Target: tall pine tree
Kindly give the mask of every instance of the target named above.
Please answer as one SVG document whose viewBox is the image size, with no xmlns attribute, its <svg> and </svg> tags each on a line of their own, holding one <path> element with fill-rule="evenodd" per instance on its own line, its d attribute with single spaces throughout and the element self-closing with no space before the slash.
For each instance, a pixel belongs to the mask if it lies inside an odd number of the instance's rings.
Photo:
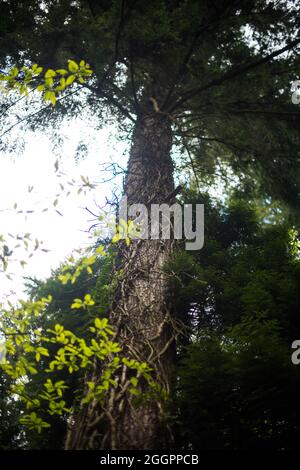
<svg viewBox="0 0 300 470">
<path fill-rule="evenodd" d="M 281 198 L 292 208 L 299 207 L 299 110 L 291 101 L 291 83 L 299 73 L 299 1 L 225 0 L 218 1 L 196 0 L 81 0 L 7 1 L 0 4 L 0 60 L 2 68 L 11 64 L 22 65 L 28 61 L 52 68 L 62 67 L 68 59 L 89 61 L 94 73 L 93 80 L 82 86 L 79 100 L 74 94 L 60 101 L 53 113 L 48 107 L 27 120 L 32 127 L 58 122 L 67 114 L 79 114 L 84 106 L 89 107 L 91 118 L 105 123 L 104 109 L 108 110 L 121 125 L 131 125 L 132 141 L 125 184 L 128 203 L 171 203 L 174 199 L 173 165 L 171 155 L 172 146 L 182 149 L 188 156 L 187 164 L 199 185 L 224 168 L 229 168 L 243 180 L 246 176 L 256 182 L 262 193 Z M 162 268 L 174 250 L 173 240 L 147 240 L 120 247 L 118 267 L 120 273 L 110 318 L 117 331 L 117 339 L 130 357 L 148 362 L 155 371 L 157 381 L 168 390 L 170 386 L 174 361 L 174 337 L 172 311 L 167 295 L 167 278 Z M 143 407 L 134 408 L 131 394 L 127 392 L 128 372 L 125 367 L 118 383 L 118 393 L 112 392 L 102 411 L 92 406 L 79 410 L 69 427 L 66 449 L 97 448 L 125 449 L 130 448 L 151 448 L 156 445 L 159 434 L 162 404 L 159 399 L 150 401 Z M 102 414 L 107 423 L 104 436 L 97 431 Z"/>
</svg>

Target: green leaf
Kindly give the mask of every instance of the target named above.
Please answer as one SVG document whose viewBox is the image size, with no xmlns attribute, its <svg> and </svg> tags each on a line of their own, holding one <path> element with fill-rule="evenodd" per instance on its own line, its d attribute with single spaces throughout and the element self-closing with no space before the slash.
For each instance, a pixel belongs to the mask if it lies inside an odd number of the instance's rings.
<svg viewBox="0 0 300 470">
<path fill-rule="evenodd" d="M 57 74 L 61 75 L 65 75 L 69 72 L 65 69 L 58 69 L 56 70 Z"/>
<path fill-rule="evenodd" d="M 19 71 L 20 70 L 16 67 L 13 67 L 10 72 L 10 76 L 12 77 L 16 77 L 18 75 Z"/>
<path fill-rule="evenodd" d="M 138 379 L 136 377 L 132 377 L 130 381 L 134 387 L 136 387 L 138 383 Z"/>
<path fill-rule="evenodd" d="M 56 97 L 55 92 L 49 92 L 49 99 L 51 102 L 54 107 L 55 105 L 57 100 Z"/>
<path fill-rule="evenodd" d="M 91 306 L 95 304 L 94 300 L 92 299 L 90 294 L 86 294 L 84 298 L 84 302 L 87 306 Z"/>
<path fill-rule="evenodd" d="M 74 61 L 73 60 L 69 60 L 68 63 L 68 67 L 69 71 L 73 73 L 77 72 L 79 68 L 78 64 Z"/>
<path fill-rule="evenodd" d="M 48 78 L 52 78 L 56 76 L 56 72 L 54 70 L 50 69 L 49 69 L 45 72 L 45 76 L 46 80 Z"/>
<path fill-rule="evenodd" d="M 70 75 L 66 80 L 66 86 L 67 86 L 71 85 L 74 81 L 76 77 L 75 75 Z"/>
</svg>

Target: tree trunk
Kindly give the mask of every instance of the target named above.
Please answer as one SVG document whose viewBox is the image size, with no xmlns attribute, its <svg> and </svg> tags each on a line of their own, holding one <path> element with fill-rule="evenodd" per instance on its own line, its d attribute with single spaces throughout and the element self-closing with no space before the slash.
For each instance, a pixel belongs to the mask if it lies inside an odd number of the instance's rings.
<svg viewBox="0 0 300 470">
<path fill-rule="evenodd" d="M 115 340 L 119 342 L 126 357 L 145 362 L 154 369 L 154 379 L 168 391 L 170 386 L 172 368 L 174 361 L 174 341 L 171 316 L 167 298 L 167 277 L 163 270 L 163 266 L 169 258 L 174 248 L 174 240 L 133 240 L 128 247 L 125 243 L 120 245 L 118 268 L 122 274 L 118 276 L 118 283 L 114 301 L 110 315 L 110 322 L 117 332 Z M 80 422 L 75 420 L 69 431 L 66 443 L 66 449 L 94 448 L 119 449 L 149 449 L 157 447 L 162 415 L 162 401 L 156 398 L 148 400 L 139 407 L 133 407 L 133 396 L 128 390 L 128 379 L 130 373 L 125 365 L 119 376 L 117 389 L 112 389 L 104 409 L 106 428 L 101 438 L 96 426 L 98 413 L 94 406 L 82 412 Z M 149 207 L 153 203 L 172 203 L 174 198 L 173 166 L 170 154 L 172 142 L 170 119 L 157 112 L 150 112 L 138 118 L 133 134 L 133 140 L 125 185 L 125 193 L 128 199 L 128 206 L 135 203 L 142 203 Z M 141 383 L 139 387 L 143 390 L 146 385 Z"/>
</svg>

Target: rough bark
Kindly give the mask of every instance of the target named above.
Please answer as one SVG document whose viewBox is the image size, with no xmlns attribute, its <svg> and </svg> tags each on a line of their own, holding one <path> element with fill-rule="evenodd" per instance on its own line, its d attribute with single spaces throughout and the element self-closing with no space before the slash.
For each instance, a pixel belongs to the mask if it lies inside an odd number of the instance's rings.
<svg viewBox="0 0 300 470">
<path fill-rule="evenodd" d="M 119 277 L 114 301 L 110 315 L 110 322 L 116 330 L 116 339 L 121 345 L 126 356 L 141 361 L 147 362 L 154 370 L 154 377 L 165 389 L 169 390 L 174 359 L 174 341 L 171 316 L 167 298 L 167 277 L 162 268 L 173 252 L 174 240 L 149 240 L 134 240 L 129 246 L 121 245 L 119 254 L 118 267 L 122 273 Z M 124 367 L 118 378 L 118 388 L 112 390 L 102 414 L 97 410 L 95 404 L 82 411 L 80 420 L 75 419 L 69 431 L 65 449 L 95 448 L 118 449 L 149 449 L 157 447 L 157 443 L 162 415 L 162 405 L 160 400 L 150 400 L 137 408 L 132 405 L 133 396 L 128 392 L 128 379 L 130 372 Z M 138 118 L 133 134 L 133 139 L 125 185 L 125 193 L 128 199 L 128 205 L 135 203 L 143 203 L 149 207 L 151 203 L 172 203 L 174 191 L 172 160 L 170 154 L 172 142 L 171 124 L 167 117 L 155 112 L 150 112 Z M 106 419 L 106 428 L 101 437 L 97 428 L 97 419 Z"/>
</svg>

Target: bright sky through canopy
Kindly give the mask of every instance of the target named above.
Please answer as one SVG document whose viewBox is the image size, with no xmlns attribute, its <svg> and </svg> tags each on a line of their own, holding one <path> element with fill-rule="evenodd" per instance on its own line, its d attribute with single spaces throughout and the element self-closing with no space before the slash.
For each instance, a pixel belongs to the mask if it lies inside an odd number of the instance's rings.
<svg viewBox="0 0 300 470">
<path fill-rule="evenodd" d="M 43 241 L 41 247 L 50 250 L 47 254 L 38 249 L 32 258 L 28 259 L 28 254 L 22 258 L 20 249 L 13 254 L 7 272 L 13 273 L 11 281 L 1 271 L 0 300 L 8 298 L 13 302 L 16 298 L 13 290 L 18 296 L 22 295 L 23 285 L 23 276 L 47 277 L 73 249 L 87 246 L 92 242 L 87 231 L 92 224 L 92 216 L 83 208 L 88 207 L 91 211 L 98 213 L 96 203 L 101 207 L 105 205 L 106 198 L 110 199 L 115 184 L 121 189 L 122 177 L 118 176 L 111 181 L 102 183 L 103 180 L 112 178 L 109 162 L 116 162 L 123 167 L 125 160 L 124 153 L 126 145 L 112 139 L 113 128 L 109 127 L 99 131 L 90 130 L 87 123 L 77 121 L 63 125 L 64 143 L 57 156 L 52 153 L 50 141 L 45 134 L 29 132 L 25 133 L 26 145 L 24 153 L 20 155 L 12 155 L 0 154 L 0 233 L 7 241 L 12 240 L 12 246 L 16 242 L 7 233 L 15 235 L 29 233 L 32 239 Z M 88 141 L 89 147 L 86 157 L 76 163 L 74 157 L 78 144 L 82 141 Z M 91 183 L 97 183 L 97 187 L 78 194 L 78 187 L 82 182 L 81 175 L 88 178 Z M 63 173 L 60 178 L 55 170 L 55 162 L 59 157 L 59 172 Z M 23 259 L 28 262 L 23 269 L 19 261 Z M 74 187 L 68 183 L 75 179 Z M 27 214 L 18 211 L 35 211 Z M 65 196 L 69 190 L 71 195 Z M 107 166 L 108 172 L 103 171 Z M 63 192 L 60 183 L 64 188 Z"/>
</svg>

